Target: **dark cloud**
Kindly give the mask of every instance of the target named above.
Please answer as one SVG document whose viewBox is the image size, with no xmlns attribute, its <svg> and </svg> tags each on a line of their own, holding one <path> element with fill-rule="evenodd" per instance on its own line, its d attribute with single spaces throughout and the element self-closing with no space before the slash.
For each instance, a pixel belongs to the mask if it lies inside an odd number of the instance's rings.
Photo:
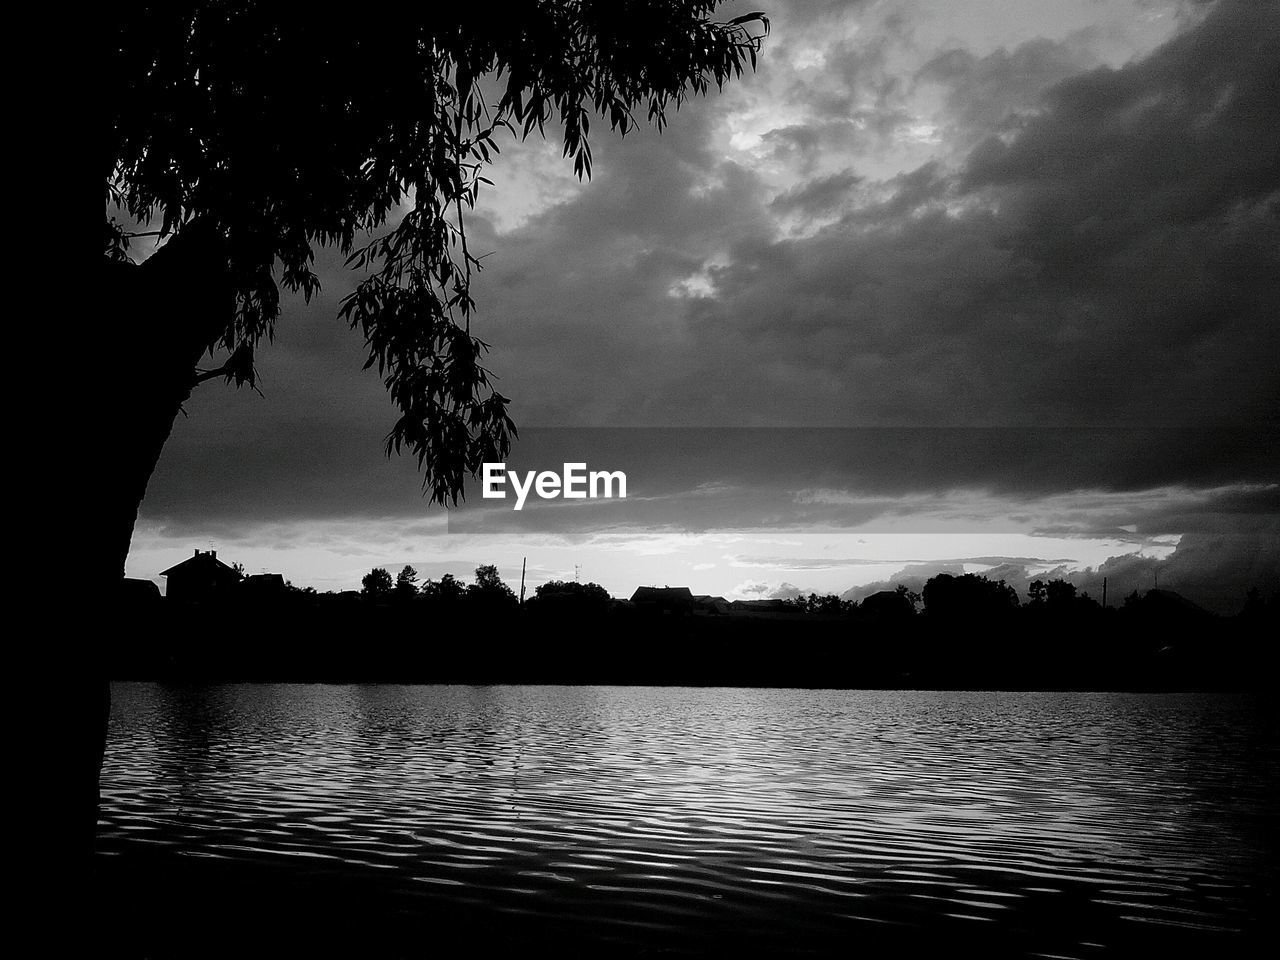
<svg viewBox="0 0 1280 960">
<path fill-rule="evenodd" d="M 770 206 L 784 212 L 798 211 L 811 216 L 828 212 L 839 206 L 852 188 L 864 179 L 851 170 L 845 170 L 838 173 L 808 181 L 777 196 L 770 202 Z"/>
<path fill-rule="evenodd" d="M 959 147 L 973 147 L 977 138 L 1016 133 L 1019 125 L 1029 119 L 1047 90 L 1088 68 L 1098 65 L 1085 44 L 1035 38 L 1013 49 L 999 48 L 984 56 L 959 48 L 948 49 L 926 63 L 915 75 L 916 84 L 937 84 L 943 89 L 947 106 L 948 128 Z"/>
</svg>

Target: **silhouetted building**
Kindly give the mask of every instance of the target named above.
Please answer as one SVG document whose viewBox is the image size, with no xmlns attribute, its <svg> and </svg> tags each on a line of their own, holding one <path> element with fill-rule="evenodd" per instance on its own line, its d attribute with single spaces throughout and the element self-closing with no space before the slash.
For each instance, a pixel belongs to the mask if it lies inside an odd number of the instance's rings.
<svg viewBox="0 0 1280 960">
<path fill-rule="evenodd" d="M 689 587 L 642 587 L 637 588 L 630 599 L 639 611 L 664 614 L 687 614 L 693 611 L 694 598 Z"/>
<path fill-rule="evenodd" d="M 730 604 L 724 597 L 708 595 L 695 595 L 693 599 L 693 611 L 696 615 L 711 616 L 719 616 L 728 615 L 731 609 Z"/>
<path fill-rule="evenodd" d="M 166 596 L 170 601 L 200 602 L 223 597 L 239 583 L 242 578 L 240 573 L 230 566 L 217 559 L 216 551 L 201 552 L 197 548 L 192 557 L 160 573 L 166 580 Z"/>
<path fill-rule="evenodd" d="M 240 583 L 239 590 L 242 595 L 252 599 L 272 599 L 284 596 L 286 592 L 285 580 L 281 574 L 264 573 L 244 577 Z"/>
<path fill-rule="evenodd" d="M 158 603 L 161 599 L 161 594 L 155 581 L 132 578 L 124 578 L 120 583 L 118 594 L 118 601 L 123 605 L 129 607 L 143 607 Z"/>
<path fill-rule="evenodd" d="M 1214 619 L 1214 615 L 1177 592 L 1164 589 L 1151 589 L 1137 599 L 1126 602 L 1125 609 L 1141 615 L 1148 620 L 1182 624 Z"/>
<path fill-rule="evenodd" d="M 731 613 L 739 615 L 747 614 L 752 615 L 768 614 L 773 615 L 799 615 L 803 613 L 783 599 L 760 599 L 756 600 L 735 600 L 730 606 Z"/>
</svg>

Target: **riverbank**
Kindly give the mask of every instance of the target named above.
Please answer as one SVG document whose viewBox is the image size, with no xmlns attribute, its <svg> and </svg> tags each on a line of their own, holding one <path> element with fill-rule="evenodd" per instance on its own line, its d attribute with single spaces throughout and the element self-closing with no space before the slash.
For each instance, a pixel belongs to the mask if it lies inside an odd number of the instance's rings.
<svg viewBox="0 0 1280 960">
<path fill-rule="evenodd" d="M 107 673 L 112 679 L 189 681 L 576 684 L 798 687 L 865 689 L 1210 690 L 1272 689 L 1275 675 L 1267 669 L 1269 625 L 1236 618 L 1146 618 L 1111 609 L 1083 619 L 1041 617 L 1022 610 L 1002 619 L 962 621 L 916 616 L 890 619 L 806 614 L 717 617 L 649 615 L 626 610 L 586 615 L 548 614 L 517 608 L 497 613 L 304 600 L 292 604 L 211 608 L 164 604 L 129 615 L 127 631 L 102 652 Z"/>
</svg>

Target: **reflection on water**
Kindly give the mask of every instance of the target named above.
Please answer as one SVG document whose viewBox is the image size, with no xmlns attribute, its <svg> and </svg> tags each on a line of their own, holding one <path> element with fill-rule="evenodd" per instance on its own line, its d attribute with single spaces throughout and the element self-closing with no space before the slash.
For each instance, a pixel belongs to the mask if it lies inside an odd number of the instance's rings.
<svg viewBox="0 0 1280 960">
<path fill-rule="evenodd" d="M 1022 925 L 1066 955 L 1086 955 L 1115 930 L 1135 925 L 1230 933 L 1250 928 L 1273 900 L 1277 879 L 1274 800 L 1280 776 L 1276 714 L 1252 698 L 1231 696 L 558 687 L 232 686 L 192 688 L 123 683 L 114 688 L 111 746 L 103 776 L 102 854 L 124 856 L 160 846 L 189 855 L 233 859 L 310 858 L 378 872 L 449 903 L 508 914 L 551 913 L 590 920 L 610 936 L 659 939 L 709 919 L 794 943 L 833 937 L 868 924 Z"/>
</svg>

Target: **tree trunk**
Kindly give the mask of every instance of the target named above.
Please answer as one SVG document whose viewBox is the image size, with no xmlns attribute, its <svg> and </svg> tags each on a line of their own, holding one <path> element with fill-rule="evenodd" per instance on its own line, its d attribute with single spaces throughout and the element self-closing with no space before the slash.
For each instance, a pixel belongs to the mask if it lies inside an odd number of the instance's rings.
<svg viewBox="0 0 1280 960">
<path fill-rule="evenodd" d="M 106 743 L 109 702 L 109 650 L 102 648 L 117 637 L 127 638 L 133 626 L 120 602 L 120 589 L 134 526 L 148 483 L 179 412 L 196 383 L 196 365 L 209 346 L 218 340 L 233 317 L 234 299 L 222 236 L 198 223 L 190 224 L 141 265 L 104 262 L 100 313 L 86 325 L 92 333 L 88 339 L 104 384 L 93 388 L 93 408 L 86 412 L 94 474 L 84 486 L 90 526 L 79 558 L 86 596 L 75 630 L 85 644 L 87 669 L 76 677 L 82 687 L 71 694 L 78 740 L 73 747 L 83 813 L 75 834 L 82 849 L 91 849 L 96 832 L 99 776 Z"/>
<path fill-rule="evenodd" d="M 107 486 L 103 509 L 110 555 L 102 558 L 112 581 L 121 580 L 138 511 L 150 479 L 179 412 L 194 388 L 196 367 L 201 357 L 222 334 L 233 317 L 234 295 L 228 274 L 223 239 L 197 222 L 190 225 L 142 264 L 107 264 L 107 298 L 112 315 L 105 346 L 114 372 L 107 423 L 114 429 L 115 458 L 104 476 Z"/>
</svg>

